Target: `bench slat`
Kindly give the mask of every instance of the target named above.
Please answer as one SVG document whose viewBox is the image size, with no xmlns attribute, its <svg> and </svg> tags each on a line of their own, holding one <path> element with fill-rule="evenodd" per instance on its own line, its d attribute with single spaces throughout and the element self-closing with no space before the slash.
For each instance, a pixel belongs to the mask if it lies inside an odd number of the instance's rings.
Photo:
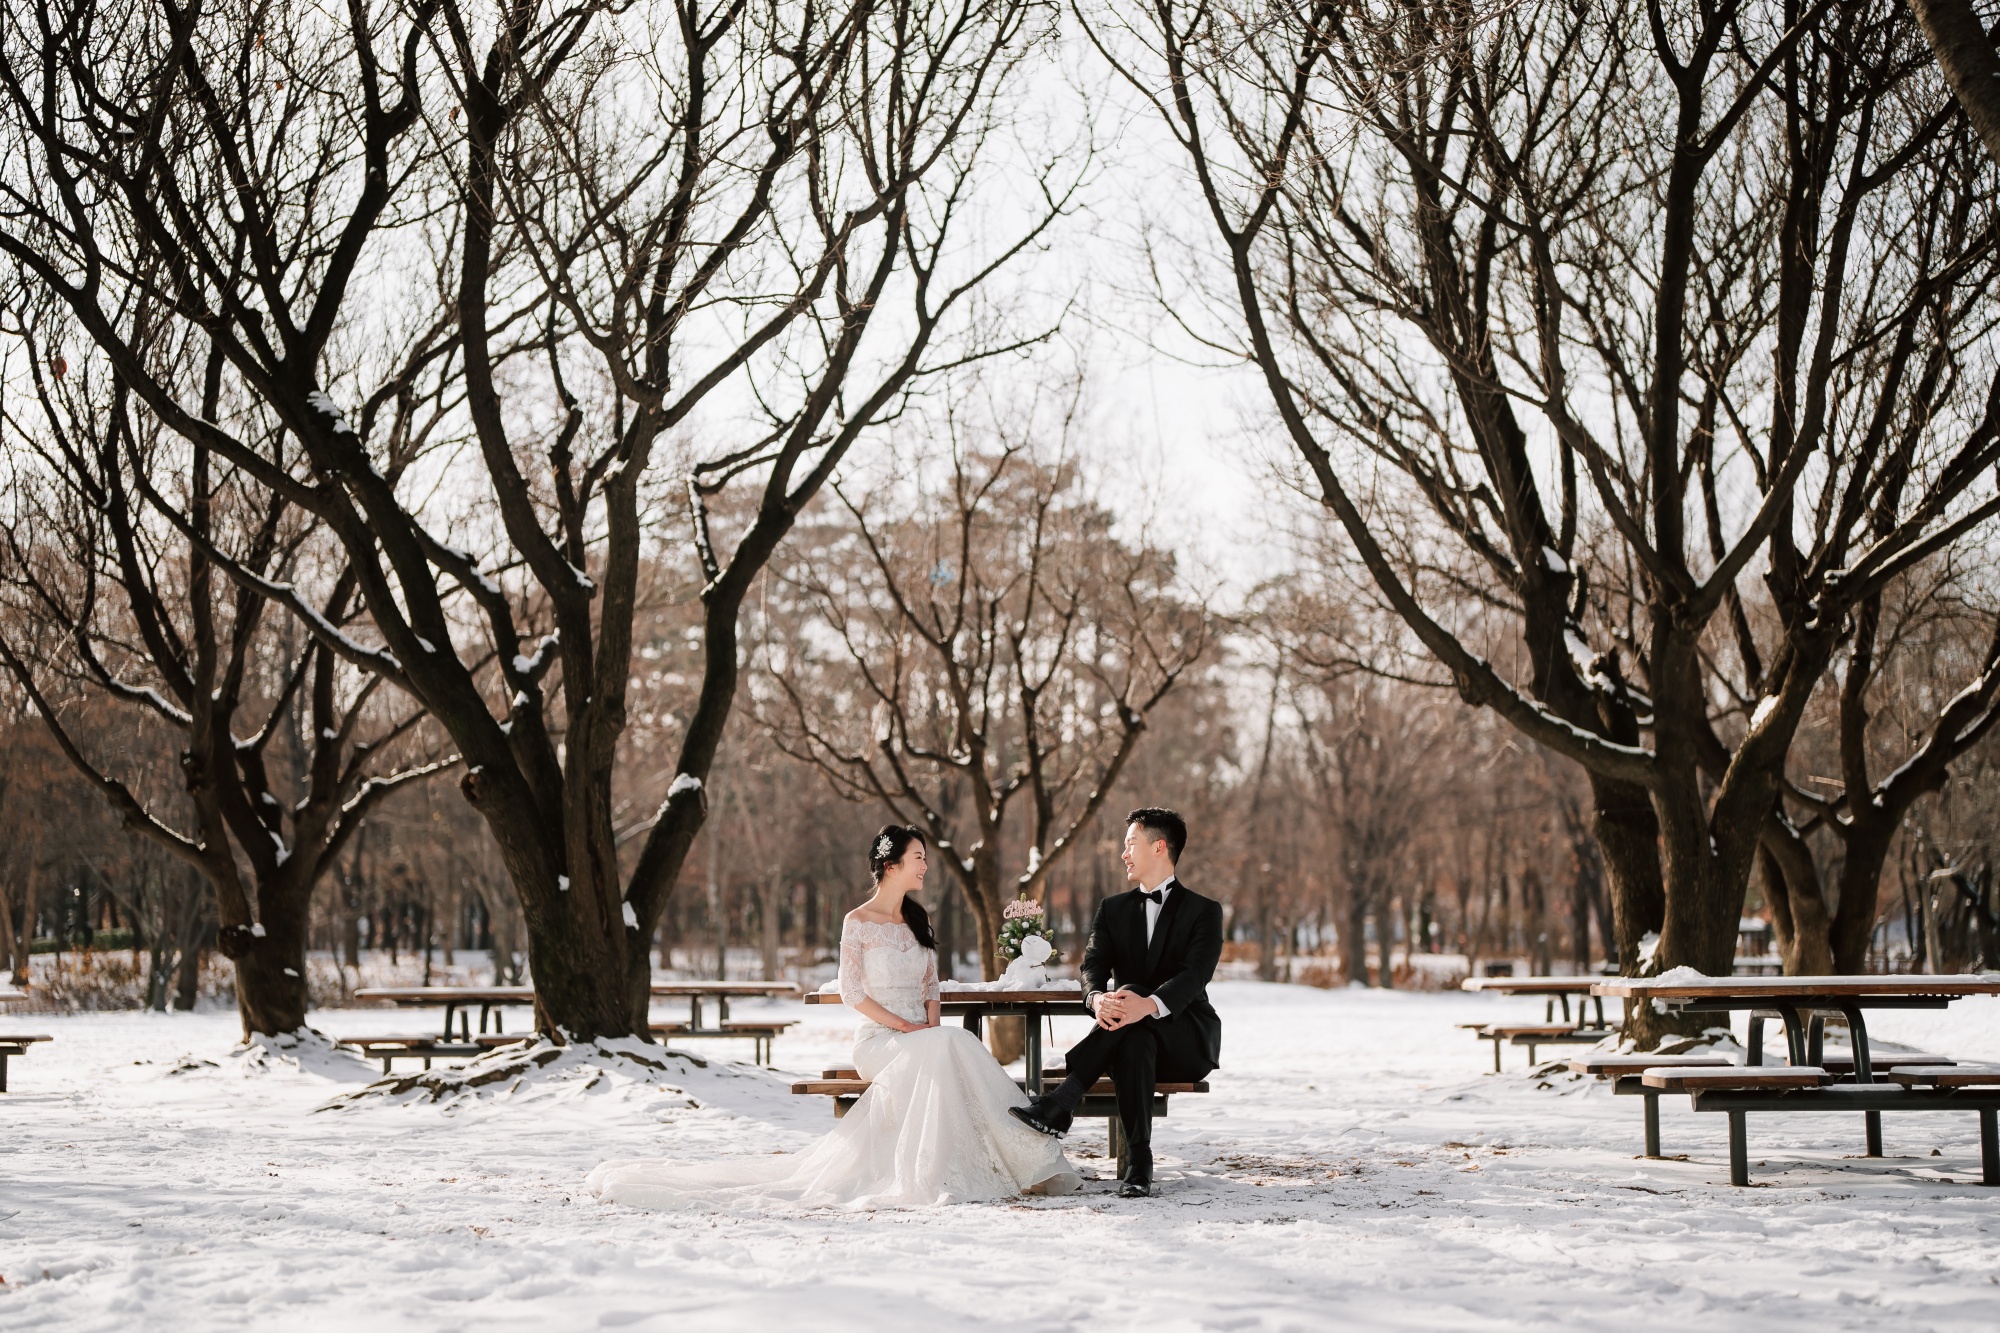
<svg viewBox="0 0 2000 1333">
<path fill-rule="evenodd" d="M 1815 1066 L 1742 1066 L 1723 1069 L 1659 1067 L 1645 1070 L 1641 1077 L 1645 1086 L 1672 1091 L 1691 1091 L 1696 1089 L 1741 1090 L 1816 1087 L 1830 1080 L 1826 1070 Z"/>
<path fill-rule="evenodd" d="M 1936 1065 L 1897 1068 L 1886 1075 L 1892 1081 L 1905 1086 L 1960 1087 L 1989 1087 L 2000 1086 L 2000 1065 Z"/>
<path fill-rule="evenodd" d="M 1598 1075 L 1636 1073 L 1653 1068 L 1733 1068 L 1733 1063 L 1724 1057 L 1685 1055 L 1652 1055 L 1640 1054 L 1584 1056 L 1571 1059 L 1568 1063 L 1569 1070 L 1576 1073 Z"/>
</svg>

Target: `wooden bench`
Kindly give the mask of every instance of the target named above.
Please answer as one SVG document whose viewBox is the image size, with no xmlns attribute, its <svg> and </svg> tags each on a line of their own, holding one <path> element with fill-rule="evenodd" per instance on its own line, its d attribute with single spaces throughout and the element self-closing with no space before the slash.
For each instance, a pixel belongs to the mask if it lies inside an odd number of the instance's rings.
<svg viewBox="0 0 2000 1333">
<path fill-rule="evenodd" d="M 818 1079 L 799 1080 L 792 1083 L 791 1090 L 795 1095 L 819 1095 L 832 1097 L 836 1118 L 843 1117 L 869 1088 L 869 1081 L 860 1078 L 857 1071 L 849 1066 L 823 1069 Z M 1121 1122 L 1118 1116 L 1115 1088 L 1110 1078 L 1100 1078 L 1087 1094 L 1076 1112 L 1078 1118 L 1094 1117 L 1108 1119 L 1109 1150 L 1117 1159 L 1121 1178 L 1128 1165 L 1128 1153 Z M 1166 1117 L 1171 1096 L 1207 1094 L 1211 1087 L 1206 1081 L 1156 1083 L 1152 1114 L 1157 1118 Z M 1066 1068 L 1055 1067 L 1043 1070 L 1044 1087 L 1053 1087 L 1067 1076 Z"/>
<path fill-rule="evenodd" d="M 771 1063 L 772 1042 L 800 1020 L 731 1020 L 723 1019 L 715 1027 L 696 1028 L 690 1021 L 660 1021 L 649 1024 L 649 1031 L 656 1037 L 751 1039 L 753 1043 L 753 1057 L 758 1064 L 768 1067 Z"/>
<path fill-rule="evenodd" d="M 1750 1113 L 1817 1112 L 1878 1116 L 1883 1112 L 1924 1111 L 1973 1111 L 1979 1116 L 1983 1185 L 2000 1187 L 2000 1067 L 1932 1064 L 1887 1070 L 1888 1082 L 1835 1082 L 1832 1073 L 1818 1066 L 1749 1066 L 1726 1070 L 1648 1070 L 1642 1077 L 1648 1086 L 1689 1093 L 1694 1111 L 1721 1112 L 1728 1116 L 1731 1184 L 1748 1186 L 1747 1117 Z M 1879 1143 L 1871 1142 L 1871 1156 L 1879 1153 Z"/>
<path fill-rule="evenodd" d="M 1658 1101 L 1668 1090 L 1659 1086 L 1647 1086 L 1642 1076 L 1649 1069 L 1683 1068 L 1738 1069 L 1730 1060 L 1717 1056 L 1641 1054 L 1602 1054 L 1577 1057 L 1567 1062 L 1570 1071 L 1611 1081 L 1614 1095 L 1643 1097 L 1644 1105 L 1645 1157 L 1661 1157 Z M 1873 1057 L 1873 1069 L 1883 1071 L 1912 1066 L 1950 1067 L 1955 1063 L 1940 1057 L 1913 1053 L 1896 1055 L 1880 1054 Z M 1838 1080 L 1852 1077 L 1854 1069 L 1853 1057 L 1835 1053 L 1818 1066 Z M 1870 1141 L 1879 1144 L 1879 1130 Z M 1748 1068 L 1759 1069 L 1767 1067 L 1755 1064 Z"/>
<path fill-rule="evenodd" d="M 1658 1102 L 1662 1090 L 1646 1086 L 1642 1078 L 1645 1071 L 1654 1068 L 1734 1068 L 1729 1060 L 1715 1056 L 1638 1054 L 1598 1054 L 1572 1058 L 1567 1065 L 1572 1072 L 1594 1076 L 1611 1082 L 1614 1095 L 1643 1097 L 1644 1156 L 1655 1159 L 1661 1157 Z"/>
<path fill-rule="evenodd" d="M 532 1034 L 481 1034 L 469 1039 L 447 1040 L 434 1035 L 396 1035 L 336 1038 L 334 1045 L 353 1049 L 370 1059 L 381 1059 L 383 1074 L 391 1073 L 393 1061 L 400 1059 L 422 1059 L 424 1069 L 430 1069 L 434 1059 L 470 1058 L 499 1047 L 519 1044 L 533 1040 Z"/>
<path fill-rule="evenodd" d="M 1493 1043 L 1495 1073 L 1502 1072 L 1501 1048 L 1503 1043 L 1527 1047 L 1531 1066 L 1535 1063 L 1536 1049 L 1542 1045 L 1571 1044 L 1595 1044 L 1614 1034 L 1608 1029 L 1580 1029 L 1573 1025 L 1557 1024 L 1522 1025 L 1496 1024 L 1461 1024 L 1457 1026 L 1474 1031 L 1479 1038 Z"/>
<path fill-rule="evenodd" d="M 1904 1086 L 1917 1087 L 2000 1087 L 2000 1065 L 1962 1065 L 1949 1061 L 1935 1061 L 1931 1064 L 1896 1067 L 1888 1073 L 1889 1080 Z"/>
<path fill-rule="evenodd" d="M 0 1035 L 0 1093 L 7 1092 L 7 1065 L 10 1057 L 25 1055 L 33 1044 L 53 1040 L 49 1035 Z"/>
</svg>

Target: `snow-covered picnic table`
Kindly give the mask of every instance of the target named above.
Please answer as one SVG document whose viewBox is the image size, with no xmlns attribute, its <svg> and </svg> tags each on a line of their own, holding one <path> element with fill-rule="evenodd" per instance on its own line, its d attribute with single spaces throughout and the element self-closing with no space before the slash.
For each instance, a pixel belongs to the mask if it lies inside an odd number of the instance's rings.
<svg viewBox="0 0 2000 1333">
<path fill-rule="evenodd" d="M 773 998 L 798 995 L 800 987 L 789 982 L 729 981 L 685 981 L 656 983 L 650 988 L 654 998 L 687 998 L 690 1003 L 690 1026 L 698 1034 L 710 1031 L 703 1027 L 703 1001 L 712 999 L 717 1003 L 716 1031 L 730 1021 L 729 1004 L 731 999 Z"/>
<path fill-rule="evenodd" d="M 1585 1001 L 1594 1001 L 1598 1027 L 1606 1026 L 1602 995 L 1593 994 L 1593 986 L 1600 978 L 1589 976 L 1494 976 L 1469 978 L 1461 981 L 1461 989 L 1474 992 L 1484 992 L 1545 998 L 1545 1018 L 1553 1021 L 1553 1008 L 1559 1001 L 1565 1022 L 1571 1021 L 1570 998 L 1575 997 L 1578 1003 L 1576 1022 L 1582 1024 Z"/>
<path fill-rule="evenodd" d="M 26 1054 L 32 1044 L 53 1040 L 49 1035 L 0 1035 L 0 1093 L 7 1092 L 7 1066 L 9 1058 Z"/>
<path fill-rule="evenodd" d="M 1089 1016 L 1079 982 L 1052 982 L 1040 989 L 990 989 L 946 981 L 940 985 L 940 1010 L 943 1015 L 960 1017 L 966 1030 L 980 1035 L 985 1019 L 1002 1016 L 1024 1017 L 1024 1083 L 1030 1096 L 1040 1096 L 1043 1084 L 1042 1018 L 1060 1016 Z M 806 995 L 805 1002 L 810 1005 L 843 1003 L 837 990 L 823 990 Z"/>
<path fill-rule="evenodd" d="M 1462 980 L 1462 990 L 1544 998 L 1544 1021 L 1540 1024 L 1479 1022 L 1459 1024 L 1493 1045 L 1494 1073 L 1502 1072 L 1502 1043 L 1527 1047 L 1530 1064 L 1535 1063 L 1538 1046 L 1569 1044 L 1594 1045 L 1609 1034 L 1601 997 L 1591 994 L 1596 978 L 1585 976 L 1492 976 Z M 1585 1027 L 1586 1009 L 1593 1000 L 1596 1006 L 1596 1027 Z M 1554 1007 L 1559 1000 L 1564 1018 L 1557 1024 L 1553 1019 Z M 1576 1013 L 1572 1019 L 1570 998 L 1577 999 Z"/>
<path fill-rule="evenodd" d="M 1639 1076 L 1648 1088 L 1689 1092 L 1695 1110 L 1722 1111 L 1729 1115 L 1732 1184 L 1748 1184 L 1745 1117 L 1749 1112 L 1838 1111 L 1863 1113 L 1868 1157 L 1883 1156 L 1881 1112 L 1912 1110 L 1971 1110 L 1979 1116 L 1985 1184 L 2000 1185 L 2000 1069 L 1939 1085 L 1939 1080 L 1878 1082 L 1864 1015 L 1865 1010 L 1941 1009 L 1967 996 L 2000 995 L 2000 975 L 1878 976 L 1707 977 L 1686 968 L 1649 978 L 1605 978 L 1593 984 L 1592 993 L 1689 1013 L 1750 1011 L 1746 1068 L 1688 1070 L 1662 1067 Z M 1785 1074 L 1766 1077 L 1760 1067 L 1765 1012 L 1775 1012 L 1785 1027 L 1788 1065 Z M 1828 1013 L 1845 1017 L 1851 1040 L 1851 1073 L 1829 1068 L 1823 1033 Z"/>
<path fill-rule="evenodd" d="M 495 1033 L 502 1032 L 499 1010 L 507 1006 L 533 1005 L 535 994 L 533 986 L 422 986 L 365 988 L 354 991 L 354 999 L 361 1001 L 385 1001 L 404 1008 L 442 1006 L 444 1010 L 443 1039 L 451 1040 L 454 1014 L 460 1016 L 460 1040 L 470 1041 L 469 1014 L 459 1012 L 477 1007 L 480 1018 L 480 1034 L 486 1034 L 490 1015 Z"/>
</svg>

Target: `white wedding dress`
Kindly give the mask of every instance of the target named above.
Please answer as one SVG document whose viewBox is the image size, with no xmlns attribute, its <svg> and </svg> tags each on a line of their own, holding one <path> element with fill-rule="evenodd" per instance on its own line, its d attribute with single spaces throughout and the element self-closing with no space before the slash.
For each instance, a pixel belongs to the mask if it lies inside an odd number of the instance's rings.
<svg viewBox="0 0 2000 1333">
<path fill-rule="evenodd" d="M 781 1204 L 859 1207 L 911 1206 L 1071 1192 L 1082 1184 L 1055 1140 L 1029 1129 L 1006 1113 L 1028 1100 L 976 1036 L 956 1025 L 898 1032 L 864 1019 L 856 1033 L 854 1067 L 871 1085 L 831 1132 L 800 1153 L 695 1164 L 660 1161 L 608 1161 L 592 1171 L 587 1184 L 608 1202 L 648 1208 Z M 865 995 L 900 1017 L 921 1024 L 938 992 L 935 954 L 919 945 L 906 925 L 859 922 L 850 917 L 843 927 L 839 980 L 841 999 L 851 1007 Z"/>
</svg>

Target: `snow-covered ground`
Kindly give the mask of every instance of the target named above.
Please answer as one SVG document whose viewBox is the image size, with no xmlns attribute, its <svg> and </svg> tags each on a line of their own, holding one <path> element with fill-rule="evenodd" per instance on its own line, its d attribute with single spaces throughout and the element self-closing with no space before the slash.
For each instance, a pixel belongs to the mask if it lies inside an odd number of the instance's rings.
<svg viewBox="0 0 2000 1333">
<path fill-rule="evenodd" d="M 1490 1051 L 1453 1023 L 1541 1011 L 1531 1002 L 1479 995 L 1338 992 L 1227 981 L 1215 987 L 1228 1057 L 1207 1098 L 1181 1098 L 1155 1132 L 1165 1189 L 1156 1200 L 1118 1201 L 1107 1181 L 1069 1198 L 873 1213 L 666 1216 L 607 1207 L 582 1191 L 582 1176 L 601 1158 L 794 1150 L 827 1127 L 831 1111 L 719 1042 L 651 1077 L 559 1065 L 514 1089 L 436 1103 L 377 1099 L 321 1110 L 376 1074 L 347 1057 L 235 1056 L 233 1016 L 110 1014 L 0 1019 L 57 1038 L 14 1063 L 0 1123 L 0 1329 L 799 1329 L 1402 1329 L 1627 1328 L 1639 1317 L 1711 1330 L 2000 1328 L 2000 1192 L 1978 1186 L 1978 1132 L 1972 1115 L 1888 1117 L 1886 1160 L 1861 1159 L 1859 1118 L 1757 1116 L 1751 1123 L 1753 1189 L 1728 1187 L 1722 1118 L 1663 1103 L 1665 1147 L 1686 1160 L 1640 1161 L 1640 1104 L 1566 1075 L 1488 1074 Z M 1942 1013 L 1881 1013 L 1878 1037 L 1963 1058 L 2000 1059 L 2000 1000 L 1971 1000 Z M 785 1004 L 804 1024 L 776 1044 L 780 1070 L 806 1073 L 843 1060 L 853 1020 L 840 1008 Z M 314 1015 L 328 1033 L 421 1030 L 426 1016 L 347 1009 Z M 1070 1139 L 1084 1169 L 1109 1177 L 1101 1127 Z M 1057 1049 L 1081 1033 L 1080 1020 L 1061 1021 Z"/>
</svg>

